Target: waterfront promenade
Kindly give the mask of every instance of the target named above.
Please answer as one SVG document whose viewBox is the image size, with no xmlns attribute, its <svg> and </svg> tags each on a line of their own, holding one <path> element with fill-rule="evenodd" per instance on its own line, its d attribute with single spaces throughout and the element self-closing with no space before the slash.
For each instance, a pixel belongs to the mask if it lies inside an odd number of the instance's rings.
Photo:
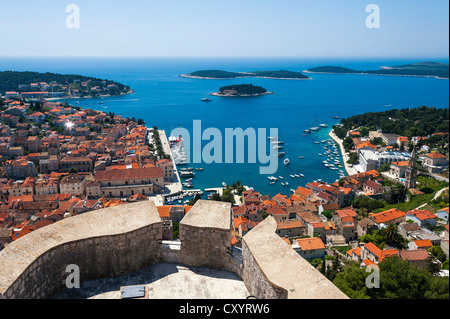
<svg viewBox="0 0 450 319">
<path fill-rule="evenodd" d="M 350 166 L 351 165 L 347 163 L 349 159 L 349 155 L 345 151 L 342 140 L 336 136 L 333 130 L 331 130 L 329 134 L 330 137 L 339 145 L 340 149 L 343 159 L 344 166 L 346 171 L 349 176 L 352 175 L 358 174 L 358 171 L 354 168 Z"/>
</svg>

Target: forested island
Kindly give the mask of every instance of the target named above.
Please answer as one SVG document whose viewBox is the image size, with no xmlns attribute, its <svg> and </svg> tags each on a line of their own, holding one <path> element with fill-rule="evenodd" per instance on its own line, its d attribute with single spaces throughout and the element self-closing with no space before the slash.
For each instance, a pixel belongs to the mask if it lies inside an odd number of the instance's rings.
<svg viewBox="0 0 450 319">
<path fill-rule="evenodd" d="M 4 95 L 8 92 L 18 93 L 27 92 L 46 92 L 49 97 L 53 96 L 76 97 L 114 96 L 116 96 L 134 92 L 130 87 L 120 83 L 106 79 L 102 79 L 80 75 L 70 74 L 43 73 L 33 72 L 3 71 L 0 74 L 0 94 Z"/>
<path fill-rule="evenodd" d="M 264 88 L 259 86 L 255 86 L 251 84 L 243 84 L 239 85 L 233 85 L 221 87 L 219 91 L 210 95 L 216 96 L 227 97 L 247 97 L 260 96 L 268 94 L 273 94 L 273 92 L 269 92 Z"/>
<path fill-rule="evenodd" d="M 281 79 L 291 80 L 306 79 L 310 78 L 300 72 L 289 71 L 285 70 L 271 71 L 264 71 L 242 72 L 232 72 L 220 70 L 202 70 L 187 74 L 179 75 L 182 77 L 200 79 L 225 79 L 248 78 L 258 78 Z"/>
<path fill-rule="evenodd" d="M 364 71 L 335 66 L 325 66 L 309 69 L 304 72 L 315 73 L 323 73 L 346 74 L 361 74 L 380 75 L 403 76 L 411 76 L 432 77 L 445 79 L 449 79 L 449 64 L 433 62 L 424 62 L 420 63 L 387 67 L 383 67 L 378 70 L 370 70 Z"/>
</svg>

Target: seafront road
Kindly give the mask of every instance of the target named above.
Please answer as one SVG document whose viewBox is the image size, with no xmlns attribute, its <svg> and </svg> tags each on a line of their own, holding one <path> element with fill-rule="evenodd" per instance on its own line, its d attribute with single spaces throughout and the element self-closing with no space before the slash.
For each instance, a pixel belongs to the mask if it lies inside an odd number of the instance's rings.
<svg viewBox="0 0 450 319">
<path fill-rule="evenodd" d="M 345 151 L 342 140 L 336 136 L 333 130 L 331 130 L 329 134 L 330 137 L 339 145 L 340 149 L 342 155 L 345 168 L 346 171 L 349 176 L 353 175 L 358 174 L 358 171 L 347 163 L 349 159 L 349 156 Z"/>
</svg>

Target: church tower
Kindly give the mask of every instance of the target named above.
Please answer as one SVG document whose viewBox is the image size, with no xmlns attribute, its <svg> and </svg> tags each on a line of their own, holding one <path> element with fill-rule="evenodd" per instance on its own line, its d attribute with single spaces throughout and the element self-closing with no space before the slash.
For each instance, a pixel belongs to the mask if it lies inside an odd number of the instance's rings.
<svg viewBox="0 0 450 319">
<path fill-rule="evenodd" d="M 415 146 L 412 152 L 410 159 L 405 175 L 405 185 L 407 189 L 414 188 L 416 187 L 417 183 L 417 177 L 416 156 L 416 151 Z"/>
</svg>

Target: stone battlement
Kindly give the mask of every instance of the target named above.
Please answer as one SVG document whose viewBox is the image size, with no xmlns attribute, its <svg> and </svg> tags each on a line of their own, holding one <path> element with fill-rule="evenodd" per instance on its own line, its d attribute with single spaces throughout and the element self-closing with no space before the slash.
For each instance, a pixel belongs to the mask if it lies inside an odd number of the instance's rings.
<svg viewBox="0 0 450 319">
<path fill-rule="evenodd" d="M 152 200 L 99 210 L 68 218 L 37 230 L 13 242 L 0 252 L 0 299 L 19 298 L 47 298 L 65 287 L 65 281 L 69 274 L 66 270 L 67 265 L 78 265 L 82 281 L 99 278 L 116 277 L 136 271 L 150 265 L 168 262 L 175 262 L 191 266 L 200 266 L 224 269 L 233 272 L 242 279 L 252 294 L 261 298 L 348 298 L 306 261 L 292 250 L 275 232 L 277 223 L 270 217 L 256 227 L 243 238 L 242 258 L 238 259 L 232 257 L 231 236 L 231 204 L 209 201 L 199 201 L 180 222 L 180 249 L 167 249 L 162 240 L 163 223 Z"/>
</svg>

